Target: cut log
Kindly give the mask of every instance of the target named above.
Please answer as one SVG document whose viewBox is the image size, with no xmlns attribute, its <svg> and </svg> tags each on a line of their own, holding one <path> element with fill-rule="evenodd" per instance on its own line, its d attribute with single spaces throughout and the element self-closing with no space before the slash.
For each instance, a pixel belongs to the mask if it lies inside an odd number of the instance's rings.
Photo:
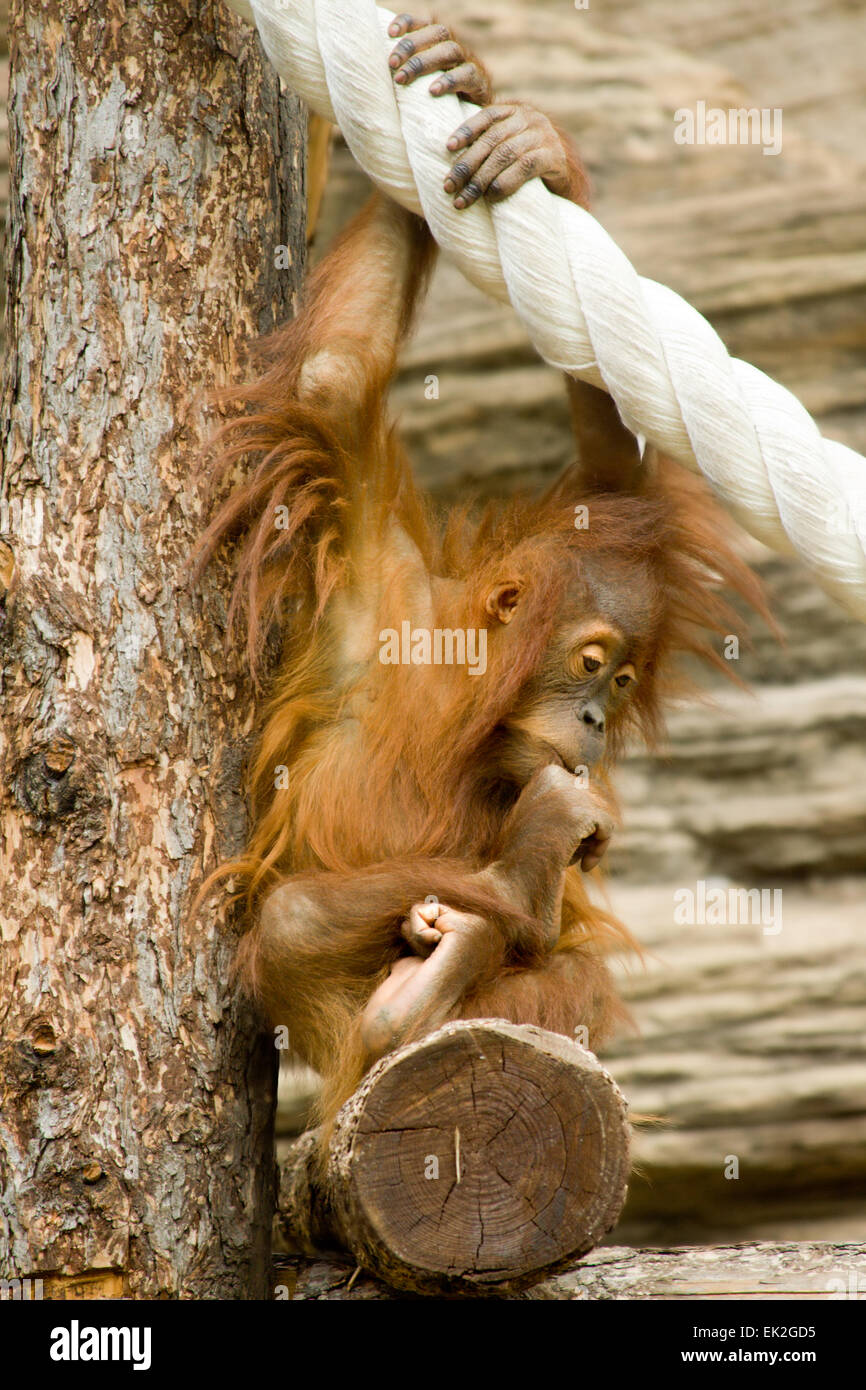
<svg viewBox="0 0 866 1390">
<path fill-rule="evenodd" d="M 532 1026 L 516 1026 L 495 1019 L 448 1023 L 428 1037 L 393 1052 L 375 1066 L 340 1112 L 325 1158 L 314 1131 L 303 1135 L 282 1166 L 278 1210 L 283 1237 L 306 1254 L 335 1244 L 350 1251 L 358 1264 L 395 1288 L 437 1294 L 496 1293 L 522 1288 L 568 1265 L 593 1248 L 615 1224 L 627 1193 L 629 1134 L 626 1105 L 616 1085 L 594 1055 L 567 1038 Z"/>
</svg>

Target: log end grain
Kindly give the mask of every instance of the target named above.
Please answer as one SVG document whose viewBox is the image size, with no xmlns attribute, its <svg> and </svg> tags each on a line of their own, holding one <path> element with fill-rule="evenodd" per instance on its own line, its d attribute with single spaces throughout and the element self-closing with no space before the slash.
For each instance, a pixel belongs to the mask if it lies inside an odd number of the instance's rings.
<svg viewBox="0 0 866 1390">
<path fill-rule="evenodd" d="M 398 1050 L 376 1065 L 340 1114 L 331 1143 L 327 1198 L 337 1236 L 362 1265 L 395 1287 L 429 1293 L 501 1292 L 526 1286 L 577 1259 L 597 1244 L 616 1222 L 627 1192 L 629 1134 L 625 1101 L 596 1057 L 568 1039 L 531 1026 L 517 1026 L 493 1019 L 449 1023 L 420 1042 Z"/>
</svg>

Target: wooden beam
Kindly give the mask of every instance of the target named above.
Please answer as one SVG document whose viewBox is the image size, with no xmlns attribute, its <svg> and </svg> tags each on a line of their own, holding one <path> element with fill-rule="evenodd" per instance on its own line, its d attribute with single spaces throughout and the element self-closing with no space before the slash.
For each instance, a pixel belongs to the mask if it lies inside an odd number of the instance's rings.
<svg viewBox="0 0 866 1390">
<path fill-rule="evenodd" d="M 635 1249 L 607 1245 L 592 1252 L 582 1263 L 525 1291 L 502 1296 L 519 1300 L 552 1301 L 639 1300 L 643 1301 L 846 1300 L 861 1298 L 866 1287 L 866 1242 L 751 1242 L 731 1245 Z M 343 1301 L 389 1301 L 404 1296 L 359 1269 L 349 1256 L 309 1259 L 276 1255 L 274 1271 L 275 1296 L 285 1299 Z"/>
</svg>

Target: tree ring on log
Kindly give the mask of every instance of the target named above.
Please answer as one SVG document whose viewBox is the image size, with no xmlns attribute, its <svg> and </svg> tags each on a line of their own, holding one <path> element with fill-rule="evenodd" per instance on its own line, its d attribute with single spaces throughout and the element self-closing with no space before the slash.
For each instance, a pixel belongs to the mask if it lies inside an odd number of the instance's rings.
<svg viewBox="0 0 866 1390">
<path fill-rule="evenodd" d="M 397 1288 L 436 1293 L 500 1292 L 523 1287 L 587 1254 L 616 1223 L 627 1192 L 629 1134 L 626 1105 L 616 1085 L 591 1052 L 559 1034 L 497 1020 L 469 1020 L 447 1024 L 429 1036 L 380 1060 L 340 1113 L 330 1145 L 327 1201 L 336 1231 L 361 1264 Z"/>
</svg>

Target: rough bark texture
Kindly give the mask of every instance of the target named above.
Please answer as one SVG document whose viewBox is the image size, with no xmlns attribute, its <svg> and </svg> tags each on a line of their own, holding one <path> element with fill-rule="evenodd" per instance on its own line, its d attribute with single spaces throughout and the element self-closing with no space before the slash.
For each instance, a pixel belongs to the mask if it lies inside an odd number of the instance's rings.
<svg viewBox="0 0 866 1390">
<path fill-rule="evenodd" d="M 336 1243 L 393 1287 L 431 1294 L 496 1293 L 525 1286 L 572 1262 L 597 1244 L 614 1226 L 625 1198 L 629 1164 L 629 1131 L 624 1098 L 594 1056 L 567 1038 L 536 1028 L 496 1020 L 454 1022 L 382 1059 L 340 1112 L 330 1143 L 326 1175 L 319 1175 L 314 1134 L 304 1135 L 282 1167 L 279 1199 L 281 1233 L 305 1251 Z"/>
<path fill-rule="evenodd" d="M 272 1199 L 273 1053 L 230 980 L 234 933 L 212 906 L 192 917 L 190 903 L 204 873 L 244 837 L 240 768 L 251 703 L 245 675 L 222 651 L 228 567 L 190 587 L 187 561 L 209 510 L 207 472 L 196 461 L 207 427 L 202 399 L 215 382 L 238 377 L 243 344 L 289 314 L 303 264 L 303 115 L 280 91 L 254 36 L 219 4 L 200 0 L 12 0 L 10 95 L 11 205 L 3 417 L 2 564 L 6 585 L 0 652 L 0 781 L 3 968 L 0 1057 L 0 1276 L 51 1275 L 54 1292 L 105 1288 L 137 1296 L 260 1297 L 266 1286 Z M 275 269 L 275 247 L 291 248 L 292 269 Z"/>
</svg>

